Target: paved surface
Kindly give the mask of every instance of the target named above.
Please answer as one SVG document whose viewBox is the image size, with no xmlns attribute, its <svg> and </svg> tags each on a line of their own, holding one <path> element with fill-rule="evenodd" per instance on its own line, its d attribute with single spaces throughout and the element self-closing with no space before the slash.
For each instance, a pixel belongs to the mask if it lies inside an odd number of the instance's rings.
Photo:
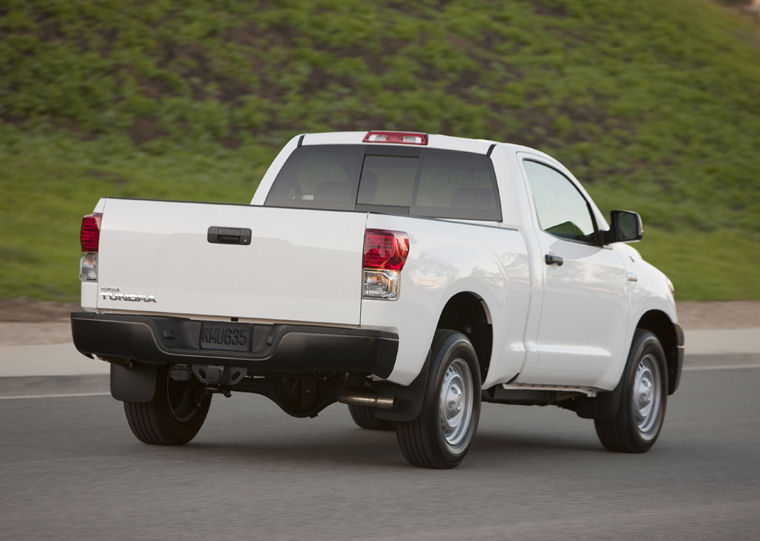
<svg viewBox="0 0 760 541">
<path fill-rule="evenodd" d="M 344 406 L 332 405 L 314 420 L 293 420 L 261 396 L 243 395 L 214 399 L 208 420 L 193 444 L 178 448 L 146 446 L 133 439 L 120 404 L 105 396 L 0 400 L 0 520 L 3 539 L 337 539 L 477 540 L 482 539 L 706 539 L 757 540 L 760 529 L 760 369 L 712 369 L 685 372 L 680 391 L 670 400 L 663 436 L 651 452 L 643 455 L 608 454 L 597 442 L 592 423 L 558 408 L 485 405 L 475 446 L 462 467 L 449 471 L 429 471 L 406 466 L 392 433 L 363 431 L 353 426 Z"/>
<path fill-rule="evenodd" d="M 592 423 L 556 408 L 485 405 L 476 444 L 462 468 L 447 472 L 420 470 L 406 466 L 392 433 L 367 432 L 353 426 L 344 406 L 332 405 L 315 420 L 293 420 L 263 397 L 235 393 L 232 399 L 216 397 L 206 424 L 194 442 L 182 448 L 151 447 L 138 443 L 129 432 L 121 404 L 108 397 L 108 363 L 82 357 L 67 340 L 67 333 L 44 332 L 41 345 L 0 345 L 0 521 L 3 538 L 14 539 L 387 539 L 475 540 L 480 539 L 757 539 L 760 528 L 760 411 L 760 328 L 687 331 L 687 356 L 681 389 L 671 400 L 662 437 L 650 453 L 635 456 L 606 453 L 597 442 Z"/>
</svg>

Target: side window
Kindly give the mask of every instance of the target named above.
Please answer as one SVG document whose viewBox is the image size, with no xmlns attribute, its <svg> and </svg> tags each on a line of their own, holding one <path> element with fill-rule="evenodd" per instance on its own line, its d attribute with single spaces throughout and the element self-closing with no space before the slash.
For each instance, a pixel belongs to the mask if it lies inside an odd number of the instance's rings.
<svg viewBox="0 0 760 541">
<path fill-rule="evenodd" d="M 531 191 L 540 227 L 546 232 L 558 237 L 583 242 L 595 242 L 595 229 L 591 214 L 586 200 L 570 180 L 556 170 L 552 168 L 537 162 L 525 160 L 524 165 Z"/>
</svg>

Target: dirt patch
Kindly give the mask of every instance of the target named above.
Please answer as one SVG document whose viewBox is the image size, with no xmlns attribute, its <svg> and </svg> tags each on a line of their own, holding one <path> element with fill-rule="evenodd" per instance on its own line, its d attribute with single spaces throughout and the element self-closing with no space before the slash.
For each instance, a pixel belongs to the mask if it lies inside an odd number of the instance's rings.
<svg viewBox="0 0 760 541">
<path fill-rule="evenodd" d="M 756 328 L 760 327 L 760 301 L 699 302 L 682 301 L 677 304 L 679 321 L 683 328 L 688 330 L 711 329 L 727 329 Z"/>
<path fill-rule="evenodd" d="M 42 322 L 0 322 L 0 346 L 22 346 L 56 344 L 72 343 L 70 321 L 59 320 L 58 321 Z"/>
<path fill-rule="evenodd" d="M 62 303 L 50 301 L 42 301 L 25 298 L 17 298 L 15 299 L 0 299 L 0 322 L 24 322 L 33 323 L 63 321 L 68 321 L 71 311 L 80 311 L 81 307 L 77 304 L 71 303 Z"/>
<path fill-rule="evenodd" d="M 0 346 L 35 345 L 67 343 L 71 342 L 70 312 L 82 310 L 78 304 L 32 300 L 25 297 L 15 299 L 0 299 Z"/>
</svg>

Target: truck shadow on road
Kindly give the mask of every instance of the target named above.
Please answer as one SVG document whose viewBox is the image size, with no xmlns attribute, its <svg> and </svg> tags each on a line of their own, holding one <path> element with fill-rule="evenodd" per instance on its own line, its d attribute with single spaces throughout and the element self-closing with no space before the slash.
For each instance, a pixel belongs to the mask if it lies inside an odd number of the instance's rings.
<svg viewBox="0 0 760 541">
<path fill-rule="evenodd" d="M 319 465 L 327 467 L 348 467 L 405 468 L 409 467 L 402 455 L 393 432 L 370 433 L 360 430 L 347 429 L 322 435 L 313 434 L 296 437 L 289 435 L 282 437 L 267 436 L 257 440 L 253 435 L 250 440 L 238 438 L 231 441 L 208 437 L 199 439 L 185 447 L 171 449 L 172 453 L 180 453 L 183 459 L 222 460 L 229 465 L 236 463 L 242 465 L 254 462 L 259 466 L 266 463 L 273 465 L 293 464 L 298 465 Z M 476 436 L 473 448 L 465 463 L 470 466 L 498 461 L 504 466 L 506 459 L 524 460 L 551 459 L 584 456 L 590 457 L 605 453 L 599 444 L 589 441 L 564 437 L 515 435 L 494 433 L 484 433 Z M 515 464 L 515 461 L 509 460 L 505 464 Z"/>
<path fill-rule="evenodd" d="M 275 465 L 316 463 L 331 467 L 340 465 L 349 467 L 360 466 L 393 467 L 406 466 L 393 433 L 387 434 L 388 438 L 361 438 L 363 434 L 348 430 L 345 436 L 326 439 L 306 437 L 301 440 L 292 438 L 281 439 L 271 438 L 258 440 L 226 442 L 216 441 L 196 441 L 182 449 L 188 454 L 206 459 L 221 459 L 228 463 L 241 463 L 256 462 L 259 466 L 265 462 Z"/>
</svg>

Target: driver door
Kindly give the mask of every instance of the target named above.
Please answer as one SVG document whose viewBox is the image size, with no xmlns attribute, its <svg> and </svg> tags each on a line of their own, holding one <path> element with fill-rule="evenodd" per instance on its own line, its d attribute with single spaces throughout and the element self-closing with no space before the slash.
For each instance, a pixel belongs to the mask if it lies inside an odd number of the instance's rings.
<svg viewBox="0 0 760 541">
<path fill-rule="evenodd" d="M 616 365 L 613 361 L 624 354 L 628 312 L 627 276 L 622 259 L 615 249 L 599 245 L 597 225 L 589 202 L 573 180 L 540 158 L 526 157 L 523 161 L 523 168 L 531 194 L 538 242 L 542 261 L 539 268 L 543 275 L 543 297 L 533 359 L 517 380 L 521 383 L 596 387 Z"/>
</svg>

